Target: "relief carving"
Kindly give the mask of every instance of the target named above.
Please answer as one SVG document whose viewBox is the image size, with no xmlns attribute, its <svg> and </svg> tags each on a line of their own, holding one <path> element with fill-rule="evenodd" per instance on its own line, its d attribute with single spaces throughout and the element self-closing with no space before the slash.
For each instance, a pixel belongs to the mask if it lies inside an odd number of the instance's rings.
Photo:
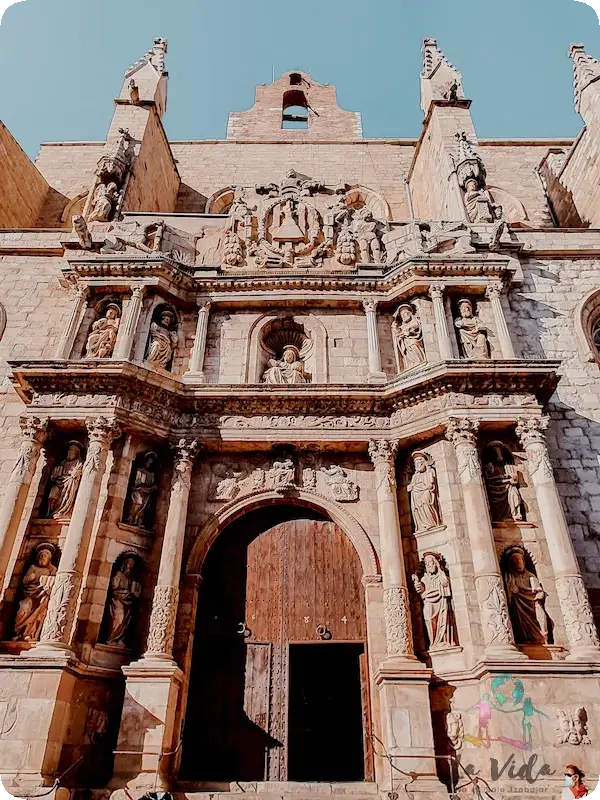
<svg viewBox="0 0 600 800">
<path fill-rule="evenodd" d="M 464 298 L 458 301 L 459 316 L 455 319 L 454 324 L 458 331 L 460 347 L 464 357 L 468 359 L 490 359 L 487 333 L 487 329 L 480 319 L 474 309 L 473 304 L 468 298 Z"/>
<path fill-rule="evenodd" d="M 428 638 L 428 649 L 432 651 L 449 648 L 457 645 L 454 617 L 451 602 L 451 592 L 450 581 L 439 554 L 430 552 L 425 554 L 418 572 L 412 576 L 415 589 L 422 601 L 422 611 Z"/>
<path fill-rule="evenodd" d="M 22 578 L 20 590 L 22 598 L 19 602 L 14 624 L 14 633 L 13 640 L 18 641 L 38 641 L 47 612 L 51 591 L 54 584 L 57 569 L 53 562 L 56 556 L 56 547 L 53 543 L 43 542 L 35 547 L 33 561 Z"/>
<path fill-rule="evenodd" d="M 216 485 L 214 485 L 210 499 L 218 501 L 228 501 L 233 499 L 241 492 L 240 482 L 244 480 L 248 475 L 248 471 L 239 465 L 233 465 L 229 468 L 223 464 L 215 464 L 213 467 L 213 472 L 216 477 Z"/>
<path fill-rule="evenodd" d="M 295 484 L 295 465 L 291 458 L 285 458 L 273 462 L 272 467 L 269 473 L 271 482 L 272 489 L 279 491 L 284 491 L 293 488 Z"/>
<path fill-rule="evenodd" d="M 587 729 L 588 718 L 586 710 L 584 706 L 573 705 L 568 707 L 558 708 L 555 709 L 555 716 L 556 740 L 558 744 L 581 745 L 591 744 Z"/>
<path fill-rule="evenodd" d="M 508 609 L 500 576 L 492 575 L 476 577 L 477 592 L 480 603 L 484 636 L 486 644 L 513 644 L 513 638 Z"/>
<path fill-rule="evenodd" d="M 175 632 L 175 625 L 179 599 L 179 591 L 177 587 L 171 586 L 156 586 L 154 593 L 147 644 L 147 652 L 170 655 L 172 650 Z"/>
<path fill-rule="evenodd" d="M 403 587 L 389 587 L 383 592 L 384 608 L 384 615 L 386 626 L 387 653 L 392 654 L 413 654 L 412 631 L 410 625 L 408 594 L 407 589 Z"/>
<path fill-rule="evenodd" d="M 121 311 L 118 305 L 114 303 L 110 303 L 106 308 L 104 316 L 93 323 L 91 331 L 87 339 L 86 346 L 85 358 L 109 358 L 112 356 L 117 338 L 121 315 Z"/>
<path fill-rule="evenodd" d="M 590 646 L 598 648 L 600 642 L 590 605 L 588 595 L 581 576 L 569 576 L 556 578 L 556 588 L 564 619 L 568 639 L 572 647 Z"/>
<path fill-rule="evenodd" d="M 519 472 L 511 452 L 502 442 L 493 441 L 484 450 L 484 475 L 488 496 L 492 520 L 498 522 L 509 520 L 519 522 L 524 520 L 523 507 L 523 501 L 519 487 Z"/>
<path fill-rule="evenodd" d="M 420 451 L 415 451 L 412 455 L 414 466 L 414 473 L 407 487 L 410 498 L 411 513 L 415 532 L 419 533 L 441 525 L 438 502 L 438 488 L 433 458 L 427 453 Z"/>
<path fill-rule="evenodd" d="M 74 440 L 68 443 L 66 458 L 53 468 L 50 475 L 50 488 L 48 496 L 46 516 L 50 518 L 59 519 L 69 518 L 72 512 L 79 486 L 82 478 L 84 462 L 83 455 L 84 449 L 80 442 Z"/>
<path fill-rule="evenodd" d="M 409 369 L 427 361 L 423 342 L 422 327 L 419 319 L 413 307 L 408 304 L 402 304 L 394 314 L 394 320 L 392 324 L 392 334 L 396 347 L 401 371 Z"/>
<path fill-rule="evenodd" d="M 56 573 L 54 584 L 48 605 L 48 609 L 40 637 L 42 642 L 62 642 L 70 615 L 70 607 L 75 604 L 80 583 L 82 577 L 73 571 Z"/>
<path fill-rule="evenodd" d="M 446 727 L 448 739 L 454 750 L 457 751 L 462 748 L 464 741 L 464 725 L 461 712 L 449 712 L 446 717 Z"/>
<path fill-rule="evenodd" d="M 339 502 L 350 502 L 358 500 L 358 486 L 348 478 L 346 471 L 342 469 L 339 465 L 333 465 L 329 467 L 321 467 L 320 470 L 325 476 L 326 482 L 330 489 L 333 499 Z"/>
</svg>

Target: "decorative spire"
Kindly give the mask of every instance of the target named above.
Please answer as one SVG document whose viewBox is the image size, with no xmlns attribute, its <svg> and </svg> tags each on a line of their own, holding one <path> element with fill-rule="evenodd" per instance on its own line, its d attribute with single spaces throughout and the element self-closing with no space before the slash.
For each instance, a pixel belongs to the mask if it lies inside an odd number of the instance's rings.
<svg viewBox="0 0 600 800">
<path fill-rule="evenodd" d="M 152 65 L 158 74 L 162 76 L 166 74 L 165 65 L 165 57 L 168 47 L 167 39 L 158 37 L 154 39 L 153 47 L 141 58 L 137 61 L 126 71 L 125 76 L 127 78 L 134 73 L 141 67 L 148 63 Z"/>
<path fill-rule="evenodd" d="M 585 52 L 583 44 L 571 44 L 568 55 L 573 60 L 574 82 L 574 97 L 576 110 L 580 113 L 581 96 L 582 92 L 592 83 L 600 79 L 600 62 Z"/>
<path fill-rule="evenodd" d="M 423 58 L 423 67 L 421 75 L 425 78 L 431 78 L 434 73 L 442 62 L 448 67 L 460 76 L 460 74 L 449 61 L 438 47 L 436 38 L 427 38 L 423 40 L 422 50 Z"/>
</svg>

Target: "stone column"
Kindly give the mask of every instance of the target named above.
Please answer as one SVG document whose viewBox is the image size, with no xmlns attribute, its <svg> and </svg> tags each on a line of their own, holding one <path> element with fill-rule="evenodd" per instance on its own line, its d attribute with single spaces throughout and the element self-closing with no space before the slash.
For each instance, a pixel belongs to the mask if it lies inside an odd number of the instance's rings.
<svg viewBox="0 0 600 800">
<path fill-rule="evenodd" d="M 398 442 L 385 440 L 372 440 L 369 444 L 369 455 L 374 465 L 376 486 L 380 537 L 384 609 L 388 658 L 415 660 L 410 615 L 410 609 L 398 511 L 395 472 L 395 460 Z"/>
<path fill-rule="evenodd" d="M 206 340 L 210 315 L 211 301 L 207 299 L 199 308 L 195 339 L 190 359 L 189 368 L 183 377 L 184 382 L 195 383 L 204 383 L 204 374 L 203 369 L 206 346 Z"/>
<path fill-rule="evenodd" d="M 4 579 L 29 491 L 30 485 L 34 476 L 42 447 L 47 437 L 48 422 L 47 418 L 30 417 L 22 416 L 20 422 L 22 437 L 19 454 L 5 488 L 5 492 L 0 511 L 0 592 L 3 585 Z"/>
<path fill-rule="evenodd" d="M 468 535 L 470 542 L 477 596 L 480 608 L 485 646 L 485 657 L 492 659 L 516 659 L 527 658 L 515 646 L 503 582 L 496 552 L 492 525 L 477 446 L 477 433 L 480 421 L 467 418 L 453 418 L 448 422 L 446 435 L 455 447 L 460 481 L 462 486 Z"/>
<path fill-rule="evenodd" d="M 76 285 L 76 300 L 71 310 L 71 314 L 69 320 L 57 347 L 56 356 L 57 359 L 67 359 L 69 358 L 84 314 L 87 308 L 87 300 L 89 293 L 89 287 L 83 284 Z"/>
<path fill-rule="evenodd" d="M 441 284 L 432 284 L 429 289 L 429 293 L 433 303 L 435 326 L 441 360 L 449 360 L 454 358 L 451 341 L 448 329 L 444 303 L 444 297 L 445 285 Z"/>
<path fill-rule="evenodd" d="M 146 289 L 145 285 L 136 285 L 132 287 L 132 294 L 120 324 L 119 339 L 115 349 L 114 358 L 118 360 L 126 360 L 130 358 L 136 332 L 138 327 L 144 294 Z"/>
<path fill-rule="evenodd" d="M 600 643 L 588 596 L 580 571 L 548 453 L 544 432 L 548 424 L 548 418 L 523 418 L 518 420 L 516 431 L 527 454 L 530 475 L 534 488 L 556 582 L 556 586 L 570 650 L 569 660 L 600 660 Z"/>
<path fill-rule="evenodd" d="M 34 657 L 42 656 L 44 650 L 54 653 L 58 650 L 69 650 L 74 626 L 74 616 L 94 521 L 106 460 L 111 442 L 121 434 L 114 420 L 109 420 L 102 416 L 86 419 L 89 443 L 80 483 L 66 536 L 39 643 L 29 653 Z"/>
<path fill-rule="evenodd" d="M 375 299 L 368 299 L 363 301 L 363 307 L 365 312 L 367 325 L 368 358 L 369 368 L 369 374 L 368 378 L 369 382 L 377 383 L 384 382 L 387 378 L 386 374 L 381 370 L 381 362 L 377 324 L 377 317 L 376 310 L 378 301 Z"/>
<path fill-rule="evenodd" d="M 173 662 L 172 653 L 179 596 L 179 588 L 185 530 L 193 464 L 198 448 L 198 441 L 182 439 L 175 447 L 175 461 L 168 513 L 163 541 L 158 577 L 154 593 L 146 652 L 142 658 L 164 660 Z"/>
<path fill-rule="evenodd" d="M 500 298 L 503 286 L 501 282 L 496 282 L 489 285 L 486 289 L 486 295 L 490 300 L 494 317 L 496 332 L 500 346 L 503 359 L 515 359 L 515 354 L 505 317 Z"/>
</svg>

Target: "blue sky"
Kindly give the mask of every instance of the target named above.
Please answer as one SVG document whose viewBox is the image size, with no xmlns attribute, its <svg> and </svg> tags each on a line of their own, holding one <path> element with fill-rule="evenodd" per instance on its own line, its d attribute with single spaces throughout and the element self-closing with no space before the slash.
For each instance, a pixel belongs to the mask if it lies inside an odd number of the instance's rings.
<svg viewBox="0 0 600 800">
<path fill-rule="evenodd" d="M 169 38 L 169 108 L 164 122 L 170 139 L 224 138 L 228 111 L 247 108 L 253 103 L 254 87 L 290 69 L 308 70 L 316 81 L 337 84 L 340 105 L 362 113 L 366 137 L 418 137 L 422 117 L 419 106 L 420 45 L 423 37 L 435 36 L 449 59 L 462 71 L 466 93 L 473 101 L 472 112 L 479 137 L 555 137 L 576 135 L 582 123 L 573 109 L 571 63 L 566 56 L 570 42 L 584 41 L 589 52 L 600 58 L 600 27 L 595 12 L 588 5 L 567 0 L 343 0 L 228 0 L 26 0 L 7 9 L 0 25 L 0 116 L 29 154 L 35 156 L 41 141 L 104 139 L 125 68 L 148 49 L 155 35 Z"/>
</svg>

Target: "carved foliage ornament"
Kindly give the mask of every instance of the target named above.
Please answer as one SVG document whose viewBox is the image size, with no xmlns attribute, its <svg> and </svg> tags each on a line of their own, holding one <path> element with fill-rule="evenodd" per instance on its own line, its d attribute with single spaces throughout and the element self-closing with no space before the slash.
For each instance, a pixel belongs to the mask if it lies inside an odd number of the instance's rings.
<svg viewBox="0 0 600 800">
<path fill-rule="evenodd" d="M 369 442 L 368 450 L 369 456 L 375 468 L 377 484 L 378 489 L 385 487 L 387 491 L 392 492 L 396 489 L 395 460 L 398 447 L 398 440 L 377 439 Z"/>
<path fill-rule="evenodd" d="M 596 648 L 600 647 L 600 642 L 586 590 L 581 576 L 569 576 L 556 578 L 556 588 L 565 623 L 565 627 L 571 648 L 590 646 Z"/>
<path fill-rule="evenodd" d="M 408 593 L 406 587 L 390 587 L 384 590 L 383 596 L 386 631 L 387 650 L 389 654 L 406 655 L 414 653 L 409 613 Z"/>
<path fill-rule="evenodd" d="M 482 475 L 481 467 L 477 451 L 477 433 L 480 421 L 476 419 L 466 418 L 450 418 L 446 428 L 446 436 L 455 446 L 459 474 L 463 482 L 481 479 Z"/>
<path fill-rule="evenodd" d="M 22 437 L 19 454 L 12 471 L 10 479 L 11 482 L 21 482 L 27 474 L 30 478 L 34 474 L 42 446 L 46 440 L 48 433 L 48 418 L 22 416 L 19 421 L 21 429 Z"/>
<path fill-rule="evenodd" d="M 486 644 L 512 644 L 513 639 L 508 608 L 500 576 L 489 575 L 476 577 L 477 592 L 481 609 L 483 627 Z"/>
<path fill-rule="evenodd" d="M 147 644 L 147 652 L 171 656 L 174 639 L 176 618 L 179 599 L 179 591 L 177 587 L 171 586 L 156 586 L 154 593 Z"/>
</svg>

